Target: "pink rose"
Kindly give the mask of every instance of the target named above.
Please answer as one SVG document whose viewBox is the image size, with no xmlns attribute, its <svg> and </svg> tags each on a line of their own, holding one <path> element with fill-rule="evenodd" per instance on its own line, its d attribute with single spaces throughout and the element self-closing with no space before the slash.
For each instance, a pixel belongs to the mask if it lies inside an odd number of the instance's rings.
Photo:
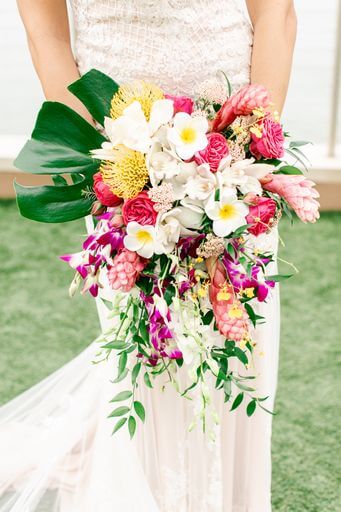
<svg viewBox="0 0 341 512">
<path fill-rule="evenodd" d="M 93 176 L 94 183 L 93 186 L 94 193 L 95 191 L 96 196 L 102 205 L 110 207 L 114 207 L 120 205 L 122 202 L 122 198 L 119 197 L 112 193 L 108 185 L 103 182 L 102 174 L 99 172 Z"/>
<path fill-rule="evenodd" d="M 249 194 L 243 199 L 249 200 L 250 204 L 249 209 L 249 213 L 246 219 L 247 223 L 252 225 L 248 229 L 249 233 L 253 234 L 254 236 L 258 236 L 263 233 L 267 232 L 270 227 L 272 226 L 276 212 L 277 207 L 276 203 L 273 199 L 265 197 L 257 196 L 254 194 Z"/>
<path fill-rule="evenodd" d="M 195 154 L 195 162 L 199 165 L 206 163 L 208 163 L 210 167 L 211 172 L 217 172 L 221 160 L 229 154 L 229 151 L 226 139 L 221 133 L 212 132 L 207 134 L 208 144 L 204 150 L 200 151 Z"/>
<path fill-rule="evenodd" d="M 250 145 L 250 151 L 257 159 L 264 158 L 268 159 L 275 158 L 281 158 L 284 154 L 284 141 L 285 139 L 281 125 L 270 118 L 265 118 L 262 123 L 262 133 L 261 137 L 257 137 L 253 132 L 252 137 L 252 141 Z"/>
<path fill-rule="evenodd" d="M 174 104 L 174 115 L 178 112 L 185 112 L 189 114 L 191 114 L 192 113 L 194 104 L 192 99 L 188 97 L 184 96 L 178 96 L 166 94 L 164 98 L 172 100 Z"/>
<path fill-rule="evenodd" d="M 147 192 L 143 191 L 133 198 L 124 201 L 122 209 L 122 214 L 123 220 L 126 226 L 130 222 L 135 221 L 142 225 L 155 225 L 157 217 L 157 213 L 154 209 L 153 204 L 154 204 L 149 197 Z"/>
</svg>

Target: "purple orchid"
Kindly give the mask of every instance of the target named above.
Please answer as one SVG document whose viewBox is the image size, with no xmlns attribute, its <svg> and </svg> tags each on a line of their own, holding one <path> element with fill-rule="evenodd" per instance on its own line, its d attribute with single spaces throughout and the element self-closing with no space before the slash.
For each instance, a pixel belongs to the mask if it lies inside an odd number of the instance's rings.
<svg viewBox="0 0 341 512">
<path fill-rule="evenodd" d="M 196 252 L 201 242 L 205 237 L 205 234 L 201 234 L 195 237 L 191 236 L 185 237 L 180 238 L 178 244 L 177 244 L 180 249 L 180 259 L 182 260 L 189 256 L 193 258 L 197 258 L 197 254 Z"/>
<path fill-rule="evenodd" d="M 251 272 L 248 274 L 242 264 L 238 261 L 237 256 L 234 259 L 230 254 L 225 251 L 222 260 L 223 263 L 230 281 L 235 291 L 238 293 L 246 289 L 253 288 L 259 302 L 265 301 L 271 288 L 275 287 L 275 281 L 265 280 L 262 268 L 269 262 L 269 258 L 257 258 L 257 263 L 251 267 Z"/>
<path fill-rule="evenodd" d="M 176 346 L 173 339 L 173 335 L 169 327 L 169 324 L 171 320 L 171 315 L 168 306 L 166 311 L 162 312 L 156 305 L 153 296 L 148 296 L 141 291 L 140 296 L 144 303 L 148 314 L 149 322 L 148 330 L 151 342 L 155 351 L 149 360 L 150 364 L 154 366 L 157 364 L 159 357 L 166 357 L 172 359 L 182 358 L 182 353 Z"/>
</svg>

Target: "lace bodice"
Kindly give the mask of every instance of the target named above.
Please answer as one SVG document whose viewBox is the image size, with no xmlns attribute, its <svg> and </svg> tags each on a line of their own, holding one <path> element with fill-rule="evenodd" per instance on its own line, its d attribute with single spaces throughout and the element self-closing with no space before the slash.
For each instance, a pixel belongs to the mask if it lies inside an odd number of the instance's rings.
<svg viewBox="0 0 341 512">
<path fill-rule="evenodd" d="M 238 7 L 237 0 L 71 0 L 74 18 L 75 34 L 75 52 L 80 72 L 83 73 L 94 67 L 110 75 L 120 83 L 143 78 L 154 82 L 170 93 L 180 93 L 193 94 L 197 85 L 220 70 L 225 72 L 235 88 L 248 83 L 252 38 L 252 30 L 250 24 Z"/>
</svg>

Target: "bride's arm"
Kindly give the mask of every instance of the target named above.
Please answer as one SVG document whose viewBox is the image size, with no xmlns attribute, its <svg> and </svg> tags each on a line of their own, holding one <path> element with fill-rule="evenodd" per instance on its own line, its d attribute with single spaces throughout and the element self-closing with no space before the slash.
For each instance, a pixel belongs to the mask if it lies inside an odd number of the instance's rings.
<svg viewBox="0 0 341 512">
<path fill-rule="evenodd" d="M 296 16 L 293 0 L 246 0 L 249 13 L 254 29 L 254 38 L 251 68 L 251 81 L 265 85 L 270 91 L 276 109 L 281 112 L 284 104 L 287 91 L 292 63 L 292 59 L 296 36 Z"/>
<path fill-rule="evenodd" d="M 40 80 L 46 99 L 54 101 L 59 101 L 68 105 L 82 115 L 90 122 L 91 117 L 83 105 L 67 90 L 67 86 L 80 76 L 72 52 L 70 38 L 70 32 L 66 4 L 66 0 L 17 0 L 20 13 L 26 30 L 29 48 L 35 68 Z"/>
</svg>

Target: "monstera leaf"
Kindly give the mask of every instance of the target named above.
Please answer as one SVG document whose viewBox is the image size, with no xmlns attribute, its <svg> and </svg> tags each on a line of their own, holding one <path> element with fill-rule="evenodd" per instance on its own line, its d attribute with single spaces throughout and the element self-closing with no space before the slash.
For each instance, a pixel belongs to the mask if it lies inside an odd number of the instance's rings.
<svg viewBox="0 0 341 512">
<path fill-rule="evenodd" d="M 104 121 L 104 117 L 109 115 L 111 100 L 114 94 L 118 91 L 119 85 L 110 77 L 95 69 L 92 69 L 78 80 L 69 86 L 68 89 L 85 105 L 87 109 L 96 121 L 103 125 Z"/>
<path fill-rule="evenodd" d="M 15 183 L 18 207 L 22 215 L 33 220 L 52 223 L 70 221 L 90 214 L 92 202 L 88 192 L 92 185 L 92 176 L 98 170 L 99 162 L 90 156 L 90 151 L 100 147 L 105 139 L 99 132 L 79 115 L 67 106 L 57 102 L 45 102 L 40 111 L 30 140 L 26 143 L 14 163 L 19 169 L 30 173 L 51 175 L 55 184 L 38 187 L 26 187 Z M 97 121 L 103 122 L 104 116 L 109 114 L 111 98 L 118 88 L 117 84 L 109 77 L 95 70 L 91 70 L 73 84 L 69 88 L 84 104 Z M 61 176 L 71 174 L 73 183 L 69 185 Z"/>
</svg>

